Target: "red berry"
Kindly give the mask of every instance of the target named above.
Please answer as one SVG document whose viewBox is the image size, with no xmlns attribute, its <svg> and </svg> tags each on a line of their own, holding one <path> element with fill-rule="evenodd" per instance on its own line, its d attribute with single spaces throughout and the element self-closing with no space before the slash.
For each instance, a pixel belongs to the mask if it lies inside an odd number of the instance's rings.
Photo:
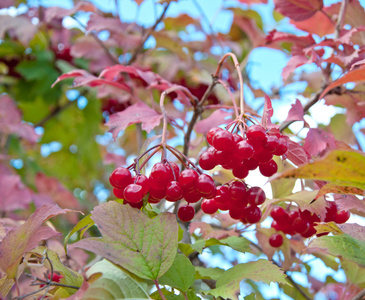
<svg viewBox="0 0 365 300">
<path fill-rule="evenodd" d="M 174 179 L 175 181 L 179 181 L 180 168 L 179 167 L 176 163 L 173 162 L 169 164 L 171 165 L 173 171 Z"/>
<path fill-rule="evenodd" d="M 243 182 L 239 181 L 235 181 L 230 184 L 229 189 L 230 200 L 238 205 L 246 205 L 247 203 L 247 190 L 246 186 Z"/>
<path fill-rule="evenodd" d="M 218 186 L 216 189 L 216 192 L 215 201 L 219 203 L 223 203 L 228 202 L 229 198 L 229 188 L 227 186 L 223 185 L 222 186 Z"/>
<path fill-rule="evenodd" d="M 262 214 L 262 213 L 259 207 L 250 205 L 252 206 L 245 207 L 245 218 L 247 222 L 253 224 L 259 222 L 261 218 Z"/>
<path fill-rule="evenodd" d="M 337 213 L 337 206 L 335 202 L 333 201 L 329 201 L 327 202 L 328 206 L 326 209 L 325 223 L 326 222 L 335 221 L 335 220 Z"/>
<path fill-rule="evenodd" d="M 254 154 L 254 148 L 246 141 L 248 140 L 243 140 L 238 143 L 237 143 L 236 147 L 234 151 L 234 155 L 236 155 L 242 159 L 247 159 L 251 158 Z"/>
<path fill-rule="evenodd" d="M 156 189 L 156 185 L 154 184 L 155 185 L 151 185 L 149 191 L 150 197 L 154 198 L 155 199 L 163 199 L 166 195 L 166 187 L 163 187 L 161 190 L 160 187 Z"/>
<path fill-rule="evenodd" d="M 208 195 L 212 194 L 215 189 L 215 185 L 214 181 L 210 176 L 205 174 L 201 174 L 198 178 L 196 186 L 197 191 L 198 191 L 203 195 Z"/>
<path fill-rule="evenodd" d="M 214 199 L 204 199 L 201 204 L 201 208 L 203 212 L 209 214 L 213 214 L 217 212 L 218 208 L 218 206 Z"/>
<path fill-rule="evenodd" d="M 249 173 L 249 171 L 245 164 L 241 164 L 236 167 L 232 169 L 232 174 L 236 177 L 240 179 L 243 179 L 247 177 Z"/>
<path fill-rule="evenodd" d="M 213 139 L 213 146 L 218 150 L 233 150 L 235 146 L 235 145 L 232 134 L 228 131 L 226 130 L 222 130 L 216 132 Z"/>
<path fill-rule="evenodd" d="M 269 238 L 269 242 L 271 246 L 276 248 L 281 246 L 283 243 L 283 239 L 282 235 L 278 234 L 277 232 L 276 234 L 274 234 Z"/>
<path fill-rule="evenodd" d="M 154 198 L 152 197 L 150 193 L 148 200 L 148 203 L 155 204 L 159 203 L 161 200 L 162 199 Z"/>
<path fill-rule="evenodd" d="M 305 238 L 306 238 L 310 237 L 315 234 L 316 234 L 316 230 L 311 224 L 309 228 L 309 229 L 305 232 L 300 235 Z"/>
<path fill-rule="evenodd" d="M 143 195 L 142 186 L 137 184 L 129 184 L 124 190 L 124 199 L 130 203 L 137 203 L 141 201 L 142 201 Z"/>
<path fill-rule="evenodd" d="M 255 170 L 259 165 L 258 161 L 253 158 L 249 158 L 251 159 L 245 159 L 243 162 L 249 170 Z"/>
<path fill-rule="evenodd" d="M 273 157 L 273 154 L 267 151 L 263 148 L 260 150 L 256 151 L 253 157 L 255 159 L 261 164 L 269 162 Z"/>
<path fill-rule="evenodd" d="M 138 203 L 133 203 L 126 201 L 125 205 L 126 204 L 127 204 L 134 208 L 141 209 L 143 205 L 143 201 L 137 202 Z"/>
<path fill-rule="evenodd" d="M 216 202 L 218 206 L 219 210 L 226 211 L 230 209 L 230 203 L 228 202 L 217 202 L 216 200 Z"/>
<path fill-rule="evenodd" d="M 229 213 L 229 214 L 232 219 L 239 220 L 244 218 L 245 216 L 245 210 L 246 206 L 244 205 L 242 206 L 230 206 Z"/>
<path fill-rule="evenodd" d="M 167 185 L 166 190 L 166 200 L 173 202 L 175 202 L 181 199 L 182 199 L 184 190 L 183 189 L 179 182 L 175 181 L 172 181 Z"/>
<path fill-rule="evenodd" d="M 180 206 L 177 213 L 180 220 L 184 222 L 188 222 L 192 220 L 194 216 L 195 212 L 194 208 L 191 206 L 187 205 L 184 205 Z"/>
<path fill-rule="evenodd" d="M 122 167 L 118 167 L 112 172 L 109 178 L 110 183 L 113 187 L 118 188 L 124 189 L 128 184 L 132 183 L 132 177 L 130 171 L 126 168 Z"/>
<path fill-rule="evenodd" d="M 266 143 L 267 139 L 266 130 L 260 125 L 251 125 L 247 130 L 246 135 L 249 142 L 254 148 L 259 148 L 263 146 Z"/>
<path fill-rule="evenodd" d="M 231 151 L 227 151 L 215 150 L 214 153 L 214 160 L 216 164 L 224 165 L 228 165 L 232 162 L 233 156 L 233 152 Z"/>
<path fill-rule="evenodd" d="M 279 224 L 284 222 L 288 220 L 289 219 L 289 215 L 288 214 L 283 208 L 279 206 L 275 206 L 272 210 L 270 215 L 271 215 L 272 218 L 279 223 Z"/>
<path fill-rule="evenodd" d="M 279 156 L 285 154 L 287 151 L 289 146 L 288 139 L 287 137 L 283 136 L 279 138 L 279 143 L 277 147 L 273 153 L 275 155 Z"/>
<path fill-rule="evenodd" d="M 219 131 L 223 130 L 222 128 L 218 127 L 213 127 L 215 128 L 211 128 L 207 134 L 207 140 L 210 145 L 213 145 L 213 139 L 216 133 Z"/>
<path fill-rule="evenodd" d="M 202 153 L 199 158 L 199 166 L 204 170 L 209 170 L 213 169 L 216 165 L 215 156 L 212 152 L 208 151 L 206 151 Z"/>
<path fill-rule="evenodd" d="M 278 168 L 278 167 L 275 161 L 274 160 L 270 160 L 269 162 L 262 164 L 259 165 L 259 169 L 261 174 L 264 176 L 269 177 L 273 175 L 277 172 Z"/>
<path fill-rule="evenodd" d="M 191 190 L 195 188 L 199 176 L 197 172 L 195 170 L 191 169 L 185 169 L 180 173 L 179 182 L 184 189 L 187 190 Z"/>
<path fill-rule="evenodd" d="M 142 188 L 143 195 L 146 195 L 148 193 L 150 186 L 150 181 L 148 177 L 142 174 L 141 175 L 137 175 L 135 179 L 134 177 L 134 183 L 139 185 L 143 187 Z"/>
<path fill-rule="evenodd" d="M 232 134 L 235 145 L 236 144 L 243 140 L 243 137 L 235 133 L 233 134 Z"/>
<path fill-rule="evenodd" d="M 303 218 L 298 217 L 294 220 L 293 225 L 293 230 L 298 233 L 301 234 L 305 233 L 309 228 L 310 227 L 310 223 L 306 220 L 301 219 Z"/>
<path fill-rule="evenodd" d="M 246 196 L 248 201 L 251 205 L 255 205 L 255 206 L 263 204 L 265 202 L 266 198 L 265 192 L 259 187 L 251 187 L 251 188 L 247 190 L 247 196 Z"/>
<path fill-rule="evenodd" d="M 268 152 L 272 153 L 276 150 L 280 143 L 278 137 L 274 135 L 270 135 L 272 136 L 268 136 L 266 143 L 264 145 L 264 149 Z"/>
<path fill-rule="evenodd" d="M 150 179 L 155 182 L 159 185 L 161 186 L 168 183 L 170 180 L 171 182 L 171 169 L 169 170 L 166 165 L 160 162 L 158 163 L 156 163 L 152 168 L 150 176 Z"/>
<path fill-rule="evenodd" d="M 198 202 L 201 198 L 201 193 L 198 191 L 194 189 L 195 190 L 184 190 L 184 192 L 183 196 L 185 200 L 189 203 L 194 203 Z"/>
<path fill-rule="evenodd" d="M 113 193 L 116 197 L 120 199 L 124 199 L 124 188 L 122 189 L 117 188 L 113 188 Z"/>
<path fill-rule="evenodd" d="M 350 216 L 350 212 L 349 211 L 341 210 L 342 211 L 338 211 L 337 213 L 334 221 L 339 224 L 343 224 L 344 223 L 348 220 Z"/>
</svg>

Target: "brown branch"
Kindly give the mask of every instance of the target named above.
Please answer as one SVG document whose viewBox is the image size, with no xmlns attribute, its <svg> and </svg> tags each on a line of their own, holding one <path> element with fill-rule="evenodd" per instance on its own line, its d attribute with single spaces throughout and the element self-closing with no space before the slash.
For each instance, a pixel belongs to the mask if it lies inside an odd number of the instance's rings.
<svg viewBox="0 0 365 300">
<path fill-rule="evenodd" d="M 131 58 L 128 62 L 128 65 L 130 65 L 134 63 L 138 56 L 141 52 L 146 41 L 151 35 L 155 30 L 157 26 L 163 19 L 164 18 L 170 3 L 167 3 L 165 6 L 163 11 L 160 16 L 155 22 L 153 26 L 148 29 L 146 33 L 142 36 L 139 46 L 136 49 Z"/>
<path fill-rule="evenodd" d="M 356 296 L 351 299 L 353 300 L 359 300 L 364 299 L 365 295 L 365 289 L 363 290 L 356 295 Z"/>
<path fill-rule="evenodd" d="M 75 103 L 77 103 L 77 100 L 73 100 L 75 101 L 69 101 L 63 105 L 61 106 L 59 105 L 54 108 L 50 113 L 49 115 L 48 115 L 40 121 L 38 123 L 34 124 L 34 127 L 39 127 L 39 126 L 43 127 L 45 123 L 51 119 L 56 116 L 60 113 L 65 109 L 69 107 Z"/>
</svg>

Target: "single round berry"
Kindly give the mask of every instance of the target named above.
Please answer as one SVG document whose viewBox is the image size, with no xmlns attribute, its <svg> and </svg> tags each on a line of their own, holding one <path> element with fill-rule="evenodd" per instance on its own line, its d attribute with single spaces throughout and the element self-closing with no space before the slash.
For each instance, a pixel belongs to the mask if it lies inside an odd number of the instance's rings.
<svg viewBox="0 0 365 300">
<path fill-rule="evenodd" d="M 268 136 L 266 143 L 265 142 L 264 147 L 265 151 L 272 153 L 276 150 L 280 143 L 278 137 L 274 135 L 269 135 L 271 136 Z"/>
<path fill-rule="evenodd" d="M 235 145 L 236 144 L 243 140 L 243 137 L 238 134 L 234 133 L 235 134 L 232 134 Z"/>
<path fill-rule="evenodd" d="M 293 227 L 294 231 L 300 234 L 302 234 L 306 232 L 309 228 L 310 227 L 310 223 L 306 220 L 301 219 L 303 218 L 298 217 L 294 220 L 293 225 Z"/>
<path fill-rule="evenodd" d="M 188 222 L 192 220 L 195 214 L 195 211 L 193 207 L 188 205 L 183 205 L 179 207 L 177 214 L 179 219 L 184 222 Z"/>
<path fill-rule="evenodd" d="M 124 199 L 130 203 L 137 203 L 141 201 L 142 201 L 143 195 L 142 186 L 137 184 L 129 184 L 124 190 Z"/>
<path fill-rule="evenodd" d="M 214 160 L 216 164 L 224 165 L 228 165 L 232 162 L 233 156 L 233 152 L 231 151 L 225 151 L 217 150 L 215 151 L 214 152 Z"/>
<path fill-rule="evenodd" d="M 243 164 L 242 164 L 232 169 L 232 173 L 236 178 L 243 179 L 247 177 L 249 173 L 249 171 L 247 167 Z"/>
<path fill-rule="evenodd" d="M 256 151 L 253 157 L 255 159 L 261 164 L 269 162 L 273 157 L 273 154 L 267 151 L 263 148 L 260 150 Z"/>
<path fill-rule="evenodd" d="M 264 176 L 269 177 L 273 175 L 277 172 L 278 168 L 278 167 L 275 161 L 274 160 L 270 160 L 269 162 L 262 164 L 259 165 L 259 169 L 261 174 Z"/>
<path fill-rule="evenodd" d="M 230 203 L 228 202 L 217 202 L 216 200 L 216 202 L 218 206 L 219 210 L 224 211 L 226 211 L 230 209 Z"/>
<path fill-rule="evenodd" d="M 148 177 L 142 174 L 141 175 L 137 175 L 134 179 L 134 183 L 140 185 L 142 188 L 143 195 L 146 195 L 148 193 L 150 186 L 150 181 Z"/>
<path fill-rule="evenodd" d="M 218 208 L 218 206 L 214 199 L 204 199 L 201 204 L 201 208 L 203 212 L 209 214 L 213 214 L 217 212 Z"/>
<path fill-rule="evenodd" d="M 201 193 L 195 189 L 191 190 L 184 190 L 183 196 L 185 200 L 189 203 L 194 203 L 198 202 L 201 198 Z"/>
<path fill-rule="evenodd" d="M 162 199 L 154 198 L 150 195 L 152 194 L 150 194 L 148 198 L 148 203 L 155 204 L 159 203 L 161 200 Z"/>
<path fill-rule="evenodd" d="M 266 198 L 265 192 L 260 187 L 254 186 L 256 187 L 251 187 L 251 188 L 247 190 L 247 196 L 246 196 L 248 201 L 251 205 L 255 205 L 255 206 L 263 204 L 265 202 Z"/>
<path fill-rule="evenodd" d="M 117 188 L 113 188 L 113 193 L 116 197 L 120 199 L 124 199 L 124 188 L 122 189 Z"/>
<path fill-rule="evenodd" d="M 348 220 L 350 216 L 350 212 L 349 211 L 341 210 L 342 211 L 338 211 L 337 213 L 334 221 L 339 224 L 343 224 L 344 223 Z"/>
<path fill-rule="evenodd" d="M 127 204 L 134 208 L 141 209 L 143 205 L 143 201 L 142 201 L 135 203 L 130 202 L 126 201 L 126 205 Z"/>
<path fill-rule="evenodd" d="M 180 173 L 179 182 L 184 189 L 187 190 L 191 190 L 195 188 L 196 186 L 199 175 L 198 174 L 195 170 L 191 169 L 185 169 Z"/>
<path fill-rule="evenodd" d="M 212 128 L 208 131 L 207 136 L 207 140 L 210 145 L 213 145 L 213 140 L 215 135 L 218 131 L 222 131 L 223 129 L 219 127 L 215 127 L 213 128 Z"/>
<path fill-rule="evenodd" d="M 279 139 L 279 143 L 274 152 L 272 153 L 275 155 L 279 156 L 285 154 L 287 151 L 289 146 L 288 139 L 287 137 L 283 136 L 282 135 Z"/>
<path fill-rule="evenodd" d="M 235 145 L 232 134 L 228 131 L 226 130 L 222 130 L 216 132 L 213 139 L 213 146 L 218 150 L 233 150 L 235 146 Z"/>
<path fill-rule="evenodd" d="M 261 219 L 262 213 L 259 207 L 250 205 L 252 206 L 247 206 L 245 209 L 245 218 L 247 222 L 253 224 L 259 222 Z"/>
<path fill-rule="evenodd" d="M 215 156 L 212 152 L 206 151 L 202 153 L 199 158 L 199 166 L 204 170 L 209 170 L 213 169 L 216 165 Z"/>
<path fill-rule="evenodd" d="M 325 223 L 326 222 L 335 221 L 335 220 L 337 213 L 337 206 L 335 202 L 333 201 L 327 201 L 328 207 L 326 207 Z"/>
<path fill-rule="evenodd" d="M 245 159 L 243 162 L 249 170 L 254 170 L 259 166 L 259 162 L 253 158 L 248 158 L 250 159 Z"/>
<path fill-rule="evenodd" d="M 314 235 L 315 233 L 316 235 L 316 229 L 312 226 L 314 225 L 310 225 L 309 229 L 305 232 L 301 234 L 302 237 L 307 238 L 308 238 Z"/>
<path fill-rule="evenodd" d="M 203 195 L 210 195 L 215 189 L 215 185 L 214 181 L 210 176 L 205 174 L 201 174 L 198 178 L 196 186 L 197 191 L 198 191 Z"/>
<path fill-rule="evenodd" d="M 230 184 L 229 188 L 230 202 L 235 202 L 240 205 L 247 204 L 247 198 L 246 200 L 247 194 L 247 190 L 246 186 L 243 182 L 239 181 L 234 181 Z"/>
<path fill-rule="evenodd" d="M 239 220 L 245 218 L 245 210 L 246 206 L 242 205 L 244 206 L 230 206 L 229 213 L 229 214 L 232 219 Z"/>
<path fill-rule="evenodd" d="M 255 148 L 259 148 L 263 146 L 266 142 L 267 141 L 267 137 L 265 128 L 260 125 L 251 125 L 247 130 L 246 134 L 247 138 L 252 146 Z"/>
<path fill-rule="evenodd" d="M 222 186 L 218 186 L 216 189 L 216 192 L 215 201 L 219 203 L 223 203 L 228 202 L 229 198 L 229 188 L 227 186 L 223 185 Z"/>
<path fill-rule="evenodd" d="M 251 158 L 254 154 L 254 148 L 246 141 L 248 140 L 243 140 L 238 143 L 237 143 L 234 153 L 235 157 L 236 155 L 242 159 L 247 159 Z"/>
<path fill-rule="evenodd" d="M 270 214 L 272 218 L 279 223 L 281 223 L 285 222 L 289 218 L 288 214 L 283 208 L 279 206 L 274 206 Z"/>
<path fill-rule="evenodd" d="M 130 172 L 127 168 L 122 167 L 118 167 L 112 172 L 109 178 L 110 183 L 113 187 L 123 189 L 132 182 L 132 176 Z"/>
<path fill-rule="evenodd" d="M 281 235 L 277 233 L 275 234 L 273 234 L 269 239 L 269 244 L 273 247 L 277 248 L 281 246 L 283 243 L 283 239 L 282 235 Z"/>
<path fill-rule="evenodd" d="M 171 182 L 171 169 L 169 170 L 166 165 L 160 162 L 158 163 L 157 163 L 153 166 L 151 171 L 150 178 L 151 180 L 162 185 L 167 184 L 170 180 Z"/>
<path fill-rule="evenodd" d="M 152 198 L 157 199 L 163 199 L 166 195 L 166 187 L 160 189 L 160 187 L 156 189 L 156 185 L 154 184 L 150 186 L 149 193 Z"/>
<path fill-rule="evenodd" d="M 172 181 L 167 185 L 166 190 L 166 200 L 173 202 L 175 202 L 181 199 L 182 199 L 184 191 L 182 187 L 179 182 L 175 181 Z"/>
</svg>

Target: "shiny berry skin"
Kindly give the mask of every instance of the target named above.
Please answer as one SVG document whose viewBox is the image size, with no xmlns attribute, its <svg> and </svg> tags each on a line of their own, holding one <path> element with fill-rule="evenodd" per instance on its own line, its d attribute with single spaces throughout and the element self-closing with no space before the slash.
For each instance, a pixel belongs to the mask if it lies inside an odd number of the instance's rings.
<svg viewBox="0 0 365 300">
<path fill-rule="evenodd" d="M 333 201 L 327 201 L 328 207 L 326 207 L 325 223 L 326 222 L 335 221 L 335 220 L 337 213 L 337 206 L 335 202 Z"/>
<path fill-rule="evenodd" d="M 113 188 L 113 193 L 116 197 L 120 199 L 124 199 L 124 187 L 123 189 Z"/>
<path fill-rule="evenodd" d="M 134 178 L 133 179 L 134 183 L 142 186 L 142 190 L 144 196 L 145 195 L 148 193 L 150 186 L 150 181 L 148 177 L 142 174 L 140 175 L 138 175 Z"/>
<path fill-rule="evenodd" d="M 269 239 L 269 244 L 273 247 L 277 248 L 281 246 L 283 243 L 283 239 L 282 235 L 281 235 L 277 233 L 275 234 L 273 234 Z"/>
<path fill-rule="evenodd" d="M 236 178 L 243 179 L 247 177 L 249 173 L 249 171 L 247 167 L 243 164 L 240 165 L 232 169 L 232 173 Z"/>
<path fill-rule="evenodd" d="M 306 220 L 303 219 L 299 217 L 298 217 L 294 220 L 293 225 L 293 230 L 298 233 L 301 234 L 305 233 L 310 227 L 310 223 Z"/>
<path fill-rule="evenodd" d="M 170 164 L 172 168 L 174 177 L 173 180 L 178 181 L 179 179 L 180 169 L 178 165 L 175 163 L 174 162 L 170 163 Z"/>
<path fill-rule="evenodd" d="M 198 174 L 195 170 L 191 169 L 185 169 L 180 173 L 179 182 L 184 189 L 187 190 L 191 190 L 195 188 L 196 186 L 199 175 Z"/>
<path fill-rule="evenodd" d="M 229 188 L 227 186 L 223 185 L 222 186 L 218 186 L 216 189 L 216 192 L 215 201 L 219 203 L 224 203 L 229 201 Z"/>
<path fill-rule="evenodd" d="M 223 129 L 219 127 L 215 127 L 213 128 L 212 128 L 208 131 L 207 136 L 207 140 L 210 145 L 213 145 L 213 139 L 215 135 L 218 131 L 222 131 Z"/>
<path fill-rule="evenodd" d="M 199 166 L 204 170 L 209 170 L 213 169 L 216 165 L 215 157 L 213 153 L 208 151 L 206 151 L 202 153 L 199 158 Z"/>
<path fill-rule="evenodd" d="M 274 135 L 270 135 L 272 136 L 268 136 L 266 143 L 265 142 L 264 147 L 265 151 L 272 153 L 276 150 L 280 143 L 278 137 Z"/>
<path fill-rule="evenodd" d="M 137 184 L 129 184 L 124 190 L 124 199 L 130 203 L 137 203 L 141 201 L 142 201 L 143 195 L 142 186 Z"/>
<path fill-rule="evenodd" d="M 245 159 L 243 162 L 249 170 L 254 170 L 259 166 L 259 162 L 253 158 L 249 158 L 251 159 Z"/>
<path fill-rule="evenodd" d="M 183 196 L 185 200 L 189 203 L 194 203 L 198 202 L 201 198 L 201 193 L 198 191 L 194 189 L 192 190 L 184 190 L 184 192 Z"/>
<path fill-rule="evenodd" d="M 245 210 L 246 206 L 231 206 L 229 210 L 229 214 L 232 219 L 239 220 L 245 218 Z"/>
<path fill-rule="evenodd" d="M 150 176 L 150 179 L 155 182 L 162 185 L 167 184 L 170 180 L 171 182 L 171 169 L 169 170 L 166 165 L 160 162 L 158 163 L 156 163 L 152 168 Z"/>
<path fill-rule="evenodd" d="M 255 206 L 249 206 L 245 208 L 245 218 L 247 222 L 253 224 L 259 222 L 261 219 L 262 213 L 259 207 Z"/>
<path fill-rule="evenodd" d="M 112 172 L 109 178 L 110 183 L 113 187 L 118 188 L 122 188 L 124 189 L 128 184 L 132 183 L 132 176 L 130 172 L 127 168 L 122 167 L 118 167 Z"/>
<path fill-rule="evenodd" d="M 262 164 L 259 165 L 259 169 L 261 174 L 264 176 L 269 177 L 273 175 L 277 172 L 278 168 L 278 167 L 275 161 L 274 160 L 270 160 L 269 162 Z"/>
<path fill-rule="evenodd" d="M 148 198 L 148 203 L 155 204 L 159 203 L 161 200 L 162 199 L 154 198 L 150 195 L 152 194 L 150 194 Z"/>
<path fill-rule="evenodd" d="M 238 143 L 237 143 L 234 153 L 235 157 L 236 155 L 240 157 L 242 159 L 247 159 L 251 158 L 254 154 L 254 148 L 246 141 L 248 140 L 243 140 Z"/>
<path fill-rule="evenodd" d="M 222 130 L 216 132 L 213 139 L 213 146 L 218 150 L 233 150 L 235 146 L 235 145 L 232 134 L 228 131 L 226 130 Z"/>
<path fill-rule="evenodd" d="M 126 204 L 127 204 L 134 208 L 141 209 L 143 205 L 143 201 L 137 202 L 138 203 L 133 203 L 126 201 L 125 205 Z"/>
<path fill-rule="evenodd" d="M 256 151 L 253 157 L 255 159 L 261 164 L 269 162 L 273 157 L 273 154 L 269 152 L 262 148 L 261 150 Z"/>
<path fill-rule="evenodd" d="M 166 195 L 166 189 L 164 186 L 161 190 L 160 187 L 156 189 L 156 184 L 152 184 L 154 185 L 151 185 L 149 191 L 150 197 L 154 198 L 155 199 L 163 199 Z"/>
<path fill-rule="evenodd" d="M 251 205 L 255 205 L 255 206 L 263 204 L 265 202 L 266 198 L 265 192 L 260 187 L 254 186 L 256 187 L 251 187 L 251 188 L 247 190 L 247 194 L 246 197 L 248 201 Z"/>
<path fill-rule="evenodd" d="M 283 136 L 279 138 L 279 143 L 277 147 L 273 153 L 275 155 L 279 156 L 285 154 L 287 151 L 289 146 L 288 139 L 288 138 Z"/>
<path fill-rule="evenodd" d="M 267 137 L 265 128 L 260 125 L 251 125 L 247 130 L 246 135 L 249 142 L 254 148 L 259 148 L 263 146 L 266 142 L 267 141 Z"/>
<path fill-rule="evenodd" d="M 179 219 L 184 222 L 188 222 L 192 220 L 195 214 L 195 211 L 193 207 L 188 205 L 183 205 L 179 207 L 177 214 Z"/>
<path fill-rule="evenodd" d="M 227 165 L 231 163 L 233 158 L 233 152 L 231 151 L 227 151 L 215 150 L 214 153 L 214 160 L 216 164 L 225 165 Z"/>
<path fill-rule="evenodd" d="M 334 221 L 339 224 L 343 224 L 344 223 L 348 220 L 350 216 L 350 212 L 349 211 L 341 210 L 342 211 L 338 211 L 337 213 Z"/>
<path fill-rule="evenodd" d="M 230 202 L 234 202 L 241 205 L 242 204 L 247 204 L 247 198 L 246 200 L 247 193 L 247 189 L 245 184 L 240 181 L 235 181 L 230 184 L 229 188 Z"/>
<path fill-rule="evenodd" d="M 173 202 L 175 202 L 181 199 L 182 199 L 184 191 L 182 187 L 179 182 L 175 181 L 172 181 L 167 185 L 166 190 L 166 200 Z"/>
<path fill-rule="evenodd" d="M 204 199 L 201 204 L 201 208 L 203 212 L 209 214 L 213 214 L 217 212 L 218 208 L 218 206 L 214 199 Z"/>
<path fill-rule="evenodd" d="M 216 202 L 218 206 L 219 210 L 226 211 L 230 209 L 230 204 L 227 200 L 227 202 L 221 202 L 221 203 L 216 201 Z"/>
<path fill-rule="evenodd" d="M 235 145 L 236 144 L 243 140 L 243 137 L 235 133 L 233 134 L 232 134 Z"/>
<path fill-rule="evenodd" d="M 198 178 L 196 186 L 197 191 L 198 191 L 203 195 L 210 195 L 215 189 L 215 185 L 214 181 L 210 176 L 205 174 L 201 174 Z"/>
<path fill-rule="evenodd" d="M 272 218 L 279 223 L 282 223 L 288 220 L 289 216 L 287 212 L 281 207 L 279 206 L 274 206 L 270 214 Z"/>
<path fill-rule="evenodd" d="M 315 233 L 316 235 L 316 229 L 312 226 L 314 225 L 310 225 L 309 229 L 305 232 L 301 234 L 302 237 L 307 238 L 313 236 Z"/>
</svg>

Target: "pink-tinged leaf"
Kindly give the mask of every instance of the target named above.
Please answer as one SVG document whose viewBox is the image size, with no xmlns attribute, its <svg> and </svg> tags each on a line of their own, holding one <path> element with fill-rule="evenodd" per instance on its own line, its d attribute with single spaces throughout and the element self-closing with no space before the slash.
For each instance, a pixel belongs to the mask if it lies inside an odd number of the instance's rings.
<svg viewBox="0 0 365 300">
<path fill-rule="evenodd" d="M 15 278 L 18 266 L 24 253 L 33 249 L 37 246 L 40 241 L 45 240 L 60 234 L 49 227 L 43 226 L 41 225 L 49 219 L 60 214 L 63 214 L 71 210 L 66 209 L 62 209 L 56 205 L 50 206 L 45 206 L 40 207 L 34 212 L 24 224 L 10 231 L 3 240 L 0 246 L 0 269 L 7 273 L 8 278 Z"/>
<path fill-rule="evenodd" d="M 338 224 L 337 226 L 345 233 L 350 235 L 356 239 L 360 240 L 364 242 L 365 242 L 365 227 L 358 224 L 350 223 L 346 223 L 348 224 Z"/>
<path fill-rule="evenodd" d="M 318 128 L 311 128 L 308 132 L 303 147 L 307 153 L 308 153 L 312 156 L 322 156 L 327 152 L 330 150 L 336 149 L 338 148 L 336 142 L 336 141 L 332 134 L 327 132 L 322 129 Z"/>
<path fill-rule="evenodd" d="M 304 164 L 308 162 L 309 158 L 310 157 L 306 151 L 302 146 L 295 142 L 290 140 L 288 140 L 289 144 L 288 150 L 286 154 L 285 155 L 287 159 L 288 159 L 296 165 L 298 166 Z"/>
<path fill-rule="evenodd" d="M 301 54 L 301 52 L 296 52 L 298 51 L 308 47 L 317 43 L 315 42 L 314 38 L 310 35 L 304 36 L 299 36 L 294 34 L 282 32 L 280 32 L 276 30 L 273 30 L 267 35 L 266 40 L 266 47 L 280 48 L 280 46 L 276 45 L 285 42 L 293 43 L 295 45 L 296 51 L 292 54 Z"/>
<path fill-rule="evenodd" d="M 323 0 L 274 0 L 275 8 L 277 11 L 295 21 L 302 21 L 307 19 L 311 17 L 318 11 L 322 9 L 323 5 Z"/>
<path fill-rule="evenodd" d="M 162 116 L 142 102 L 137 102 L 137 103 L 129 107 L 123 111 L 114 114 L 110 116 L 110 120 L 105 124 L 110 127 L 109 132 L 113 133 L 113 138 L 116 139 L 120 131 L 126 129 L 130 125 L 137 123 L 142 123 L 142 130 L 149 132 L 154 128 L 159 125 L 161 120 Z"/>
<path fill-rule="evenodd" d="M 320 11 L 316 11 L 314 15 L 307 19 L 302 21 L 295 21 L 291 20 L 291 23 L 297 28 L 312 34 L 315 34 L 321 37 L 325 36 L 325 35 L 333 33 L 335 29 L 334 22 L 331 21 L 325 14 Z"/>
<path fill-rule="evenodd" d="M 32 143 L 34 143 L 38 140 L 39 136 L 35 132 L 33 127 L 29 124 L 22 122 L 22 116 L 20 110 L 17 108 L 15 103 L 9 96 L 4 94 L 0 96 L 0 132 L 6 134 L 14 134 Z"/>
<path fill-rule="evenodd" d="M 211 128 L 216 127 L 222 124 L 227 124 L 232 118 L 232 113 L 222 110 L 218 109 L 213 112 L 209 117 L 196 123 L 196 127 L 195 128 L 198 133 L 206 134 Z"/>
<path fill-rule="evenodd" d="M 284 122 L 303 121 L 305 122 L 304 117 L 304 112 L 303 107 L 301 103 L 297 98 L 295 103 L 290 106 L 292 106 L 285 121 Z"/>
<path fill-rule="evenodd" d="M 365 213 L 365 204 L 364 200 L 360 200 L 360 199 L 353 195 L 334 195 L 334 198 L 339 210 L 344 210 L 348 211 L 351 210 L 356 210 L 360 212 Z M 350 188 L 352 187 L 347 187 Z"/>
<path fill-rule="evenodd" d="M 234 230 L 219 230 L 213 229 L 213 227 L 209 224 L 202 222 L 192 222 L 190 225 L 189 229 L 189 233 L 192 235 L 195 231 L 195 230 L 199 229 L 203 239 L 207 239 L 211 238 L 222 239 L 227 238 L 231 236 L 239 236 L 239 233 Z"/>
<path fill-rule="evenodd" d="M 32 199 L 32 194 L 30 190 L 23 184 L 19 175 L 6 175 L 0 174 L 0 210 L 6 212 L 10 212 L 19 209 L 27 209 L 29 204 Z"/>
<path fill-rule="evenodd" d="M 350 82 L 360 82 L 365 81 L 365 65 L 364 65 L 354 69 L 353 69 L 349 71 L 341 77 L 330 84 L 329 84 L 321 94 L 319 98 L 323 98 L 328 92 L 337 87 Z"/>
<path fill-rule="evenodd" d="M 15 6 L 16 4 L 15 0 L 2 0 L 0 3 L 0 9 L 4 8 L 8 8 L 12 6 Z"/>
<path fill-rule="evenodd" d="M 121 166 L 126 165 L 126 158 L 123 156 L 118 154 L 107 152 L 104 154 L 103 163 L 106 164 L 111 164 L 117 167 Z"/>
<path fill-rule="evenodd" d="M 56 6 L 50 7 L 45 9 L 45 14 L 44 12 L 46 22 L 49 23 L 56 19 L 61 20 L 66 16 L 70 16 L 74 14 L 79 11 L 91 12 L 95 12 L 98 10 L 97 9 L 92 3 L 84 1 L 80 1 L 71 9 L 66 9 Z"/>
<path fill-rule="evenodd" d="M 264 109 L 263 111 L 261 123 L 264 128 L 270 129 L 274 129 L 279 127 L 279 126 L 274 124 L 271 122 L 271 118 L 273 115 L 273 109 L 272 105 L 271 100 L 266 94 L 265 96 L 265 100 Z"/>
<path fill-rule="evenodd" d="M 168 213 L 161 213 L 153 219 L 149 218 L 137 209 L 113 201 L 97 206 L 92 212 L 92 218 L 97 226 L 102 235 L 102 238 L 89 238 L 76 242 L 72 247 L 82 248 L 86 250 L 91 251 L 106 258 L 112 262 L 119 265 L 143 279 L 156 279 L 165 273 L 171 266 L 175 258 L 178 244 L 178 226 L 175 215 Z"/>
<path fill-rule="evenodd" d="M 37 27 L 31 23 L 30 19 L 24 16 L 20 15 L 21 16 L 12 17 L 8 15 L 0 15 L 0 39 L 3 39 L 6 33 L 14 40 L 15 39 L 19 40 L 24 46 L 28 46 L 30 41 L 34 36 L 36 32 Z"/>
</svg>

